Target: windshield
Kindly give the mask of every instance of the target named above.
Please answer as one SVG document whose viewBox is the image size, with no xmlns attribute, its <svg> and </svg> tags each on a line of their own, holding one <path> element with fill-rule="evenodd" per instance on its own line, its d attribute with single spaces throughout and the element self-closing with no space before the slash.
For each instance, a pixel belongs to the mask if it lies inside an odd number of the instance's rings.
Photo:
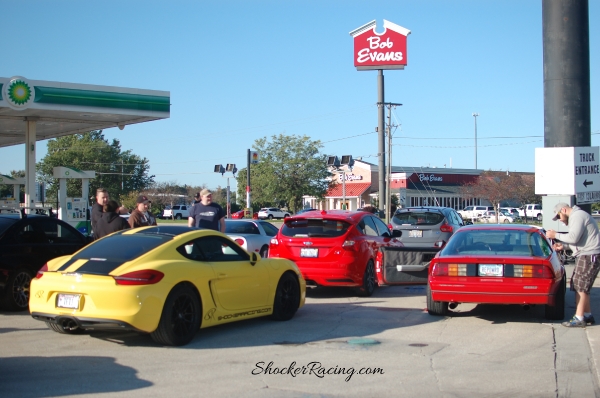
<svg viewBox="0 0 600 398">
<path fill-rule="evenodd" d="M 524 256 L 547 257 L 552 253 L 552 249 L 546 240 L 538 233 L 534 231 L 516 230 L 459 230 L 449 241 L 445 248 L 441 252 L 442 255 L 489 255 L 510 256 Z"/>
<path fill-rule="evenodd" d="M 339 237 L 345 235 L 348 230 L 351 226 L 351 224 L 347 222 L 339 220 L 317 219 L 297 219 L 292 221 L 287 221 L 281 228 L 282 235 L 290 237 Z"/>
<path fill-rule="evenodd" d="M 444 215 L 438 212 L 416 211 L 404 211 L 394 214 L 393 220 L 396 224 L 405 225 L 436 225 L 440 223 L 444 220 Z"/>
</svg>

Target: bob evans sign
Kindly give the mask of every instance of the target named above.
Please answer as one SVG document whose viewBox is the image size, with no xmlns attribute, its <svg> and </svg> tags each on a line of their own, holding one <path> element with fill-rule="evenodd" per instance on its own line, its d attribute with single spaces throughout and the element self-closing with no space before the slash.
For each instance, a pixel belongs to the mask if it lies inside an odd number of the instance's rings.
<svg viewBox="0 0 600 398">
<path fill-rule="evenodd" d="M 396 69 L 403 69 L 407 64 L 407 37 L 410 33 L 409 30 L 386 20 L 383 21 L 384 32 L 380 34 L 375 33 L 376 21 L 374 20 L 349 33 L 354 39 L 354 64 L 357 70 Z"/>
</svg>

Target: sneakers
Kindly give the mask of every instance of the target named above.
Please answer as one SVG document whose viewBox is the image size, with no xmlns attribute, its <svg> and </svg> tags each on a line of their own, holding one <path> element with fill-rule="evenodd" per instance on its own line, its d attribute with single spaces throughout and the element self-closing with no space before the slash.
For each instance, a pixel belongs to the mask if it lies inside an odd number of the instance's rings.
<svg viewBox="0 0 600 398">
<path fill-rule="evenodd" d="M 591 325 L 595 324 L 595 320 L 593 316 L 593 315 L 588 316 L 590 317 L 584 316 L 584 321 L 588 326 Z"/>
<path fill-rule="evenodd" d="M 585 319 L 580 321 L 574 315 L 573 318 L 571 320 L 562 323 L 562 326 L 569 327 L 586 327 L 587 324 Z"/>
</svg>

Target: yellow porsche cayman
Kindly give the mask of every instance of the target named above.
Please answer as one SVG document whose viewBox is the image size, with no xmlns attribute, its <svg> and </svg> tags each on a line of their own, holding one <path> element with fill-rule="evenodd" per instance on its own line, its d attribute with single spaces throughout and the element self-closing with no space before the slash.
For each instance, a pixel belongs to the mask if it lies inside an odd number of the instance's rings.
<svg viewBox="0 0 600 398">
<path fill-rule="evenodd" d="M 46 322 L 49 328 L 59 333 L 74 334 L 87 329 L 133 330 L 150 334 L 156 342 L 166 345 L 185 345 L 193 339 L 198 329 L 234 321 L 269 315 L 276 320 L 289 320 L 304 303 L 306 284 L 294 262 L 283 259 L 262 259 L 255 253 L 249 253 L 220 232 L 177 226 L 155 226 L 121 231 L 94 242 L 72 255 L 57 258 L 49 262 L 40 270 L 31 284 L 29 309 L 34 319 Z"/>
</svg>

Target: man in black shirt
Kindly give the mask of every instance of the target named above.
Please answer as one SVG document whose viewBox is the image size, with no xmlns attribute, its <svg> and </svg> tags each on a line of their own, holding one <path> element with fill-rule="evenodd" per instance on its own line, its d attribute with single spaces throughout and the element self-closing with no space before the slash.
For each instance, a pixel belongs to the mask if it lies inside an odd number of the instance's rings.
<svg viewBox="0 0 600 398">
<path fill-rule="evenodd" d="M 109 200 L 109 196 L 107 190 L 104 188 L 98 188 L 96 194 L 96 203 L 92 206 L 91 215 L 91 223 L 94 239 L 98 238 L 96 235 L 96 229 L 97 231 L 96 225 L 98 221 L 102 216 L 103 212 L 103 207 L 107 204 Z"/>
<path fill-rule="evenodd" d="M 192 206 L 188 220 L 188 226 L 193 227 L 193 226 L 203 228 L 211 229 L 222 232 L 225 232 L 225 215 L 222 207 L 218 204 L 212 202 L 212 192 L 205 188 L 200 193 L 200 201 Z"/>
</svg>

